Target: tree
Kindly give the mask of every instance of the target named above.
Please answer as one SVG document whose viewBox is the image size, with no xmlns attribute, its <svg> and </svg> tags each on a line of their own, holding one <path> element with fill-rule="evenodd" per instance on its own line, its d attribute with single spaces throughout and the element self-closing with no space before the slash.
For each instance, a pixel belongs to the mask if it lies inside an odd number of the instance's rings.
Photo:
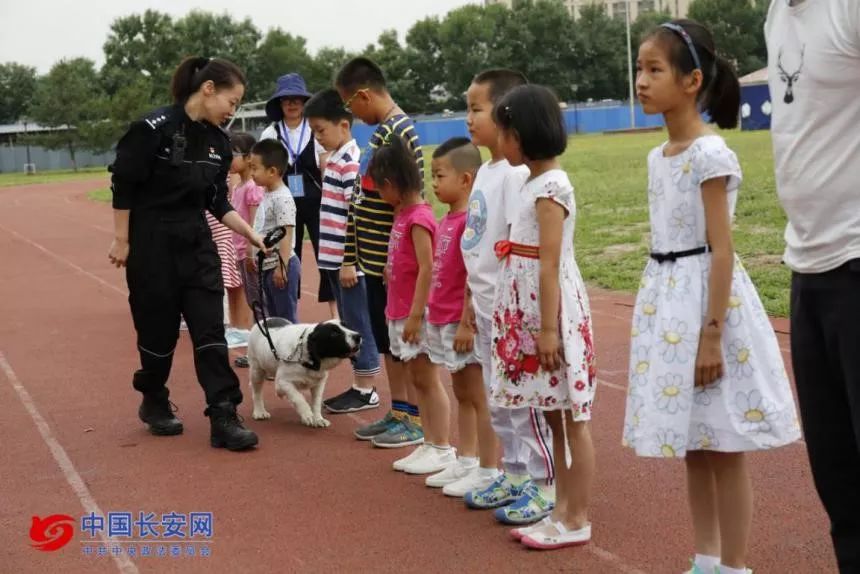
<svg viewBox="0 0 860 574">
<path fill-rule="evenodd" d="M 180 39 L 177 35 L 173 20 L 169 15 L 148 9 L 143 15 L 132 15 L 116 19 L 111 25 L 108 38 L 103 47 L 105 62 L 101 72 L 105 89 L 110 96 L 114 94 L 130 83 L 148 79 L 150 86 L 150 101 L 155 104 L 165 104 L 169 99 L 169 88 L 172 72 L 178 64 L 183 51 L 180 47 Z"/>
<path fill-rule="evenodd" d="M 244 61 L 250 62 L 248 69 L 248 77 L 249 83 L 246 101 L 254 101 L 267 99 L 271 94 L 277 78 L 291 72 L 298 72 L 304 75 L 313 68 L 313 59 L 307 50 L 305 38 L 285 32 L 279 28 L 270 29 L 251 57 Z"/>
<path fill-rule="evenodd" d="M 371 58 L 381 67 L 385 74 L 388 88 L 394 99 L 405 109 L 412 111 L 425 111 L 429 95 L 420 93 L 416 88 L 417 75 L 415 70 L 410 68 L 410 60 L 404 47 L 400 44 L 396 30 L 386 30 L 381 33 L 377 41 L 378 46 L 371 46 L 365 51 L 365 55 Z"/>
<path fill-rule="evenodd" d="M 218 15 L 197 10 L 193 10 L 175 23 L 175 32 L 180 50 L 180 59 L 189 56 L 217 57 L 229 59 L 241 67 L 246 67 L 255 54 L 261 34 L 248 17 L 238 22 L 227 14 Z"/>
<path fill-rule="evenodd" d="M 762 30 L 764 25 L 768 3 L 763 0 L 756 0 L 755 4 L 750 0 L 694 0 L 690 6 L 688 14 L 690 18 L 707 24 L 713 35 L 719 54 L 735 64 L 740 76 L 758 70 L 767 64 L 767 51 Z"/>
<path fill-rule="evenodd" d="M 37 80 L 35 68 L 13 63 L 0 64 L 0 124 L 15 122 L 26 115 L 27 109 L 36 89 Z"/>
<path fill-rule="evenodd" d="M 505 36 L 510 10 L 501 5 L 494 4 L 485 8 L 477 5 L 468 5 L 449 12 L 440 27 L 439 34 L 446 90 L 452 97 L 451 104 L 463 109 L 465 105 L 463 95 L 476 72 L 492 67 L 510 67 L 510 60 L 506 57 Z"/>
<path fill-rule="evenodd" d="M 137 14 L 119 18 L 112 23 L 108 38 L 103 48 L 106 62 L 101 72 L 107 93 L 113 95 L 127 85 L 147 77 L 151 87 L 151 104 L 164 105 L 170 101 L 169 87 L 173 72 L 183 58 L 189 56 L 219 57 L 230 59 L 242 67 L 248 67 L 256 55 L 260 32 L 248 18 L 239 22 L 226 14 L 220 15 L 199 11 L 193 11 L 175 22 L 168 14 L 148 10 L 141 15 Z"/>
<path fill-rule="evenodd" d="M 561 100 L 567 100 L 574 96 L 575 88 L 579 84 L 578 69 L 580 65 L 577 42 L 579 28 L 564 4 L 556 0 L 538 0 L 534 2 L 526 0 L 520 0 L 514 7 L 508 19 L 505 40 L 508 50 L 509 67 L 522 71 L 531 82 L 543 84 L 553 88 Z"/>
<path fill-rule="evenodd" d="M 95 109 L 99 121 L 92 122 L 85 130 L 86 142 L 89 149 L 98 152 L 105 152 L 111 149 L 133 121 L 140 119 L 146 112 L 152 109 L 153 105 L 151 98 L 152 87 L 148 78 L 140 77 L 123 84 L 114 94 L 104 94 L 96 100 Z"/>
<path fill-rule="evenodd" d="M 631 26 L 631 36 L 633 59 L 636 60 L 638 46 L 640 45 L 646 36 L 661 24 L 673 20 L 671 14 L 663 12 L 646 12 L 641 14 Z"/>
<path fill-rule="evenodd" d="M 407 33 L 403 57 L 410 72 L 411 88 L 414 92 L 419 103 L 418 109 L 429 112 L 441 110 L 445 100 L 450 99 L 450 94 L 444 89 L 445 79 L 445 70 L 440 32 L 441 28 L 441 21 L 436 17 L 429 17 L 415 23 Z"/>
<path fill-rule="evenodd" d="M 53 66 L 48 74 L 39 80 L 30 113 L 35 121 L 44 126 L 62 129 L 41 137 L 40 142 L 50 149 L 68 148 L 73 165 L 77 171 L 75 156 L 76 150 L 90 145 L 93 141 L 97 123 L 102 120 L 100 113 L 102 102 L 99 80 L 93 61 L 83 58 L 77 58 L 70 60 L 62 60 Z"/>
<path fill-rule="evenodd" d="M 305 77 L 309 90 L 315 92 L 332 86 L 336 74 L 345 63 L 351 59 L 354 55 L 346 51 L 342 48 L 335 48 L 325 47 L 320 49 L 312 60 L 310 67 Z"/>
<path fill-rule="evenodd" d="M 577 25 L 578 33 L 576 40 L 579 65 L 577 81 L 579 99 L 625 98 L 627 94 L 628 77 L 626 35 L 625 24 L 619 20 L 610 18 L 601 6 L 594 5 L 582 7 Z"/>
</svg>

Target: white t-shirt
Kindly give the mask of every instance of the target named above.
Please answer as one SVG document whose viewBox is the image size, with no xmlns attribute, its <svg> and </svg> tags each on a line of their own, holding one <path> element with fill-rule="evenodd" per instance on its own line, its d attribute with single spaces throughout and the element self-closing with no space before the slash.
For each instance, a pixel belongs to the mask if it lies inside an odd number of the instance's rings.
<svg viewBox="0 0 860 574">
<path fill-rule="evenodd" d="M 482 165 L 477 173 L 469 200 L 467 222 L 461 240 L 461 248 L 467 272 L 467 282 L 472 293 L 475 312 L 485 318 L 491 318 L 499 267 L 499 262 L 494 250 L 495 242 L 509 238 L 509 228 L 516 220 L 521 200 L 520 193 L 530 172 L 526 166 L 513 167 L 504 159 L 493 163 L 488 161 Z"/>
<path fill-rule="evenodd" d="M 810 0 L 791 6 L 784 0 L 772 0 L 765 27 L 768 52 L 768 74 L 772 105 L 771 131 L 773 140 L 777 191 L 789 221 L 785 234 L 786 248 L 784 261 L 792 270 L 804 273 L 822 273 L 838 267 L 851 259 L 860 258 L 860 0 Z"/>
<path fill-rule="evenodd" d="M 309 125 L 304 121 L 295 128 L 290 128 L 282 122 L 279 122 L 282 134 L 286 131 L 288 141 L 292 150 L 300 155 L 311 140 L 312 138 L 312 131 Z M 265 140 L 270 139 L 279 140 L 274 122 L 264 129 L 259 140 Z M 315 154 L 318 160 L 321 155 L 325 153 L 325 150 L 317 140 L 313 139 L 315 150 Z M 289 159 L 292 163 L 294 158 L 290 157 Z M 306 126 L 303 131 L 303 126 Z"/>
<path fill-rule="evenodd" d="M 257 210 L 254 223 L 254 230 L 264 236 L 277 227 L 284 226 L 296 228 L 296 207 L 293 197 L 286 185 L 282 185 L 276 190 L 266 192 Z M 273 251 L 271 255 L 264 260 L 263 270 L 273 269 L 277 264 L 277 254 Z M 293 255 L 295 248 L 295 230 L 293 229 L 292 241 L 290 252 L 282 255 L 286 261 Z"/>
</svg>

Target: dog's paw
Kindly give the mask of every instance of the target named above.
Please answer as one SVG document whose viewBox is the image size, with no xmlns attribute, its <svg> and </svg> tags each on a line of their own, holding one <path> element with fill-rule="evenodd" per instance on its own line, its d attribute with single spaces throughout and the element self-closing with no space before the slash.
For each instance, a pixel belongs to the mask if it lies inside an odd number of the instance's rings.
<svg viewBox="0 0 860 574">
<path fill-rule="evenodd" d="M 306 414 L 308 415 L 303 415 L 300 417 L 303 425 L 311 427 L 315 427 L 315 418 L 310 414 Z"/>
<path fill-rule="evenodd" d="M 320 416 L 321 417 L 314 417 L 312 426 L 320 428 L 325 428 L 329 427 L 331 423 L 326 419 Z"/>
<path fill-rule="evenodd" d="M 267 420 L 271 418 L 271 416 L 269 412 L 265 410 L 254 410 L 251 417 L 255 420 Z"/>
</svg>

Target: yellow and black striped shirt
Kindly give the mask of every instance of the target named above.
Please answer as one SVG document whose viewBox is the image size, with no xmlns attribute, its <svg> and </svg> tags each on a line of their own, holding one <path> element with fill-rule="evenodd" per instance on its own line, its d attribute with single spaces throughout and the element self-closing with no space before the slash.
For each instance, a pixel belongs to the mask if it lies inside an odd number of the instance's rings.
<svg viewBox="0 0 860 574">
<path fill-rule="evenodd" d="M 360 193 L 353 193 L 349 207 L 343 265 L 357 265 L 360 270 L 369 275 L 381 277 L 387 260 L 389 238 L 393 222 L 393 208 L 382 200 L 367 172 L 367 167 L 374 152 L 392 132 L 405 140 L 413 151 L 423 180 L 424 168 L 423 154 L 413 120 L 403 113 L 392 117 L 380 124 L 371 136 L 368 146 L 361 154 L 361 177 L 356 179 L 361 187 Z"/>
</svg>

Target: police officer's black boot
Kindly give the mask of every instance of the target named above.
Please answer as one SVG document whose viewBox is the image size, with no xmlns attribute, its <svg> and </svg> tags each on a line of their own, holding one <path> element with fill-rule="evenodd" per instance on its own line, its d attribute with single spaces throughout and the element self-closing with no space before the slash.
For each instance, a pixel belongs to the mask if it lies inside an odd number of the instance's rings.
<svg viewBox="0 0 860 574">
<path fill-rule="evenodd" d="M 164 392 L 152 393 L 144 393 L 142 402 L 139 408 L 139 418 L 149 426 L 149 430 L 152 435 L 163 436 L 177 435 L 183 433 L 183 423 L 174 415 L 175 407 L 168 399 L 168 394 L 165 388 Z"/>
<path fill-rule="evenodd" d="M 211 446 L 218 448 L 226 448 L 232 451 L 243 450 L 257 445 L 258 437 L 254 432 L 245 428 L 242 424 L 242 420 L 236 411 L 236 405 L 229 402 L 222 402 L 208 406 L 204 414 L 210 418 L 211 432 L 210 438 Z"/>
</svg>

